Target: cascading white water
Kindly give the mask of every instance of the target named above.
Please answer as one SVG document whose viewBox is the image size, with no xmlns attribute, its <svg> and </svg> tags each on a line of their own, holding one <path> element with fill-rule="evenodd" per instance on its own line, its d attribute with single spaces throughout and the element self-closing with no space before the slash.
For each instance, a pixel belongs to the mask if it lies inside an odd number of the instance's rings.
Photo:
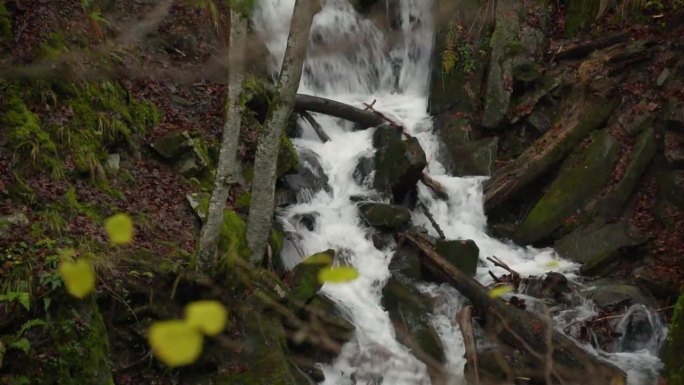
<svg viewBox="0 0 684 385">
<path fill-rule="evenodd" d="M 449 176 L 437 158 L 440 143 L 432 131 L 432 123 L 427 111 L 427 92 L 433 34 L 430 0 L 387 0 L 388 14 L 396 14 L 400 18 L 399 31 L 393 31 L 390 39 L 370 21 L 358 15 L 347 0 L 326 0 L 323 8 L 315 18 L 306 62 L 299 92 L 322 96 L 358 106 L 376 101 L 374 108 L 404 123 L 410 133 L 418 138 L 429 159 L 428 172 L 449 190 L 449 201 L 435 200 L 424 186 L 419 186 L 419 199 L 426 205 L 449 239 L 473 239 L 479 247 L 481 260 L 495 255 L 521 274 L 540 275 L 550 271 L 558 271 L 571 278 L 577 270 L 577 265 L 561 259 L 550 249 L 525 248 L 489 237 L 486 230 L 487 220 L 483 209 L 482 178 L 460 178 Z M 336 302 L 357 328 L 355 338 L 343 347 L 342 353 L 333 365 L 323 367 L 328 385 L 357 384 L 376 384 L 409 385 L 430 383 L 425 366 L 396 340 L 392 323 L 380 304 L 382 288 L 389 277 L 388 267 L 393 249 L 377 250 L 349 197 L 374 195 L 368 187 L 357 185 L 352 176 L 358 160 L 373 153 L 371 142 L 372 130 L 354 131 L 349 123 L 325 116 L 315 116 L 332 140 L 322 144 L 310 129 L 294 142 L 297 147 L 317 154 L 331 187 L 329 191 L 321 191 L 278 214 L 286 229 L 298 234 L 297 248 L 287 245 L 283 253 L 290 265 L 296 264 L 304 256 L 330 248 L 359 271 L 360 277 L 347 285 L 324 285 L 322 292 Z M 464 361 L 461 336 L 454 319 L 463 297 L 451 287 L 421 283 L 418 289 L 438 299 L 432 322 L 444 342 L 452 384 L 461 384 Z M 254 18 L 254 25 L 264 38 L 276 64 L 282 60 L 294 0 L 261 0 Z M 646 385 L 652 383 L 659 366 L 659 360 L 647 349 L 629 353 L 615 353 L 606 357 L 628 371 L 630 385 Z M 486 271 L 502 272 L 488 263 L 478 268 L 477 279 L 486 284 L 491 280 Z M 310 231 L 295 219 L 304 214 L 317 214 L 316 226 Z M 413 214 L 413 223 L 432 229 L 427 219 L 421 214 Z M 588 306 L 583 314 L 588 317 L 595 312 Z M 398 11 L 388 8 L 397 3 Z"/>
</svg>

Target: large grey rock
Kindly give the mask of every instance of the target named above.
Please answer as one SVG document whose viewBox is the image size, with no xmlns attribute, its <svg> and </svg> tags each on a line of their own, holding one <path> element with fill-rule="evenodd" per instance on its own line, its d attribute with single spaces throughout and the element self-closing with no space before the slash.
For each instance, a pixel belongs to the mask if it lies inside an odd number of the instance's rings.
<svg viewBox="0 0 684 385">
<path fill-rule="evenodd" d="M 621 248 L 639 245 L 645 242 L 647 238 L 641 235 L 635 227 L 625 222 L 603 224 L 599 222 L 578 228 L 555 243 L 555 247 L 558 253 L 563 257 L 582 264 L 582 271 L 587 274 L 594 273 L 617 257 Z"/>
<path fill-rule="evenodd" d="M 387 230 L 399 230 L 407 227 L 411 219 L 411 213 L 407 208 L 400 206 L 374 202 L 362 202 L 357 204 L 361 217 L 371 226 Z"/>
<path fill-rule="evenodd" d="M 420 178 L 423 170 L 427 165 L 427 161 L 425 153 L 416 138 L 411 138 L 406 140 L 394 143 L 377 150 L 375 157 L 376 170 L 373 185 L 375 189 L 385 195 L 393 198 L 394 202 L 398 203 L 402 203 L 409 194 L 415 191 L 416 185 Z"/>
<path fill-rule="evenodd" d="M 491 176 L 494 169 L 498 148 L 498 137 L 490 137 L 471 142 L 467 142 L 460 144 L 449 144 L 443 143 L 449 156 L 445 162 L 449 173 L 455 176 Z"/>
</svg>

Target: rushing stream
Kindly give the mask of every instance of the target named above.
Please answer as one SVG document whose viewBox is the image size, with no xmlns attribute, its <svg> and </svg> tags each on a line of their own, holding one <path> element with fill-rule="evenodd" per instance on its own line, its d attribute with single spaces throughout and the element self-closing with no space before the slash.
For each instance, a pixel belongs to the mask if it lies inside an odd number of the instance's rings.
<svg viewBox="0 0 684 385">
<path fill-rule="evenodd" d="M 375 101 L 374 108 L 404 123 L 409 132 L 418 138 L 429 159 L 428 173 L 449 189 L 449 201 L 435 200 L 423 184 L 419 186 L 419 199 L 427 206 L 448 239 L 472 239 L 478 244 L 482 262 L 489 256 L 496 256 L 523 275 L 542 275 L 549 271 L 557 271 L 572 279 L 579 266 L 561 259 L 550 249 L 524 248 L 489 236 L 482 201 L 482 177 L 460 178 L 447 175 L 438 158 L 439 141 L 432 131 L 432 123 L 427 111 L 427 93 L 433 37 L 432 5 L 430 0 L 387 0 L 389 16 L 395 19 L 390 33 L 357 14 L 347 0 L 327 0 L 322 11 L 315 18 L 306 62 L 299 92 L 322 96 L 358 106 Z M 337 303 L 357 329 L 355 338 L 344 346 L 342 354 L 331 366 L 323 366 L 327 385 L 370 384 L 401 385 L 430 383 L 425 366 L 396 340 L 392 323 L 380 304 L 382 289 L 390 274 L 388 266 L 394 251 L 391 246 L 384 250 L 376 250 L 350 196 L 376 196 L 370 187 L 357 185 L 352 175 L 359 159 L 374 152 L 371 142 L 373 130 L 352 131 L 350 123 L 317 114 L 317 119 L 332 140 L 323 144 L 307 125 L 301 138 L 294 140 L 298 150 L 316 153 L 332 188 L 297 198 L 299 203 L 278 214 L 286 230 L 296 233 L 299 239 L 286 245 L 283 256 L 291 267 L 305 256 L 330 248 L 360 272 L 360 278 L 348 284 L 323 286 L 323 293 Z M 638 341 L 617 341 L 615 349 L 621 353 L 598 353 L 628 372 L 631 385 L 652 385 L 660 365 L 656 355 L 664 330 L 659 318 L 644 308 L 630 309 L 650 323 L 654 332 Z M 450 287 L 424 283 L 418 289 L 436 298 L 437 305 L 432 317 L 432 323 L 442 339 L 448 360 L 447 369 L 453 384 L 463 384 L 464 350 L 455 317 L 464 297 Z M 254 17 L 255 26 L 265 39 L 273 58 L 274 70 L 283 54 L 294 0 L 262 0 Z M 554 319 L 560 327 L 578 319 L 591 318 L 595 313 L 593 305 L 587 301 L 580 307 L 563 312 Z M 487 262 L 478 268 L 477 279 L 486 284 L 491 282 L 488 270 L 500 274 L 505 272 Z M 311 231 L 297 220 L 304 214 L 316 214 L 315 227 Z M 434 231 L 423 214 L 414 213 L 413 222 Z"/>
</svg>

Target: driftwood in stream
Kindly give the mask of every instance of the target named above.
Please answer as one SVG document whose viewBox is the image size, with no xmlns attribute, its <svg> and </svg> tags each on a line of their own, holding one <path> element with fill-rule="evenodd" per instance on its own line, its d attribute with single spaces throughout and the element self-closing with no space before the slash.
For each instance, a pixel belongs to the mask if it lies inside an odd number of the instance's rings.
<svg viewBox="0 0 684 385">
<path fill-rule="evenodd" d="M 488 289 L 474 279 L 454 267 L 433 249 L 429 241 L 416 235 L 406 235 L 406 239 L 412 243 L 420 252 L 421 265 L 436 277 L 453 286 L 469 299 L 485 318 L 488 330 L 492 330 L 499 341 L 518 349 L 524 349 L 529 358 L 534 361 L 539 369 L 538 377 L 533 378 L 534 381 L 545 383 L 545 369 L 549 355 L 552 361 L 550 373 L 554 383 L 593 385 L 625 384 L 625 373 L 610 363 L 603 361 L 579 347 L 573 340 L 549 327 L 547 322 L 533 314 L 514 306 L 508 304 L 500 298 L 490 298 Z"/>
<path fill-rule="evenodd" d="M 295 112 L 307 111 L 319 113 L 332 116 L 350 121 L 358 124 L 363 128 L 375 127 L 386 122 L 384 118 L 373 112 L 369 111 L 329 99 L 315 96 L 301 94 L 297 94 L 295 101 Z"/>
</svg>

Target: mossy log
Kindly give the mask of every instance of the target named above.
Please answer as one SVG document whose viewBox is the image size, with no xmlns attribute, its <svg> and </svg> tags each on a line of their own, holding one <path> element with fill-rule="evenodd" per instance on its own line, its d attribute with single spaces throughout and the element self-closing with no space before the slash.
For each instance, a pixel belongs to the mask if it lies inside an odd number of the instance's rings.
<svg viewBox="0 0 684 385">
<path fill-rule="evenodd" d="M 573 340 L 550 327 L 546 320 L 519 308 L 508 304 L 499 298 L 490 298 L 488 289 L 474 279 L 465 274 L 446 261 L 442 256 L 433 249 L 429 242 L 419 236 L 407 235 L 406 237 L 420 252 L 421 265 L 444 282 L 451 284 L 470 300 L 473 305 L 486 317 L 487 329 L 492 331 L 497 339 L 507 345 L 524 350 L 531 360 L 536 361 L 538 368 L 544 368 L 547 363 L 546 359 L 551 358 L 551 375 L 558 383 L 592 385 L 625 384 L 626 374 L 610 363 L 601 360 L 578 346 Z M 545 381 L 543 370 L 539 370 L 538 377 L 534 381 Z"/>
<path fill-rule="evenodd" d="M 579 142 L 595 129 L 600 127 L 616 107 L 616 103 L 610 101 L 605 92 L 601 95 L 592 93 L 586 84 L 580 83 L 574 87 L 568 100 L 567 108 L 562 112 L 556 124 L 509 165 L 497 171 L 494 175 L 485 185 L 485 210 L 489 212 L 496 208 L 536 180 L 565 158 Z"/>
</svg>

